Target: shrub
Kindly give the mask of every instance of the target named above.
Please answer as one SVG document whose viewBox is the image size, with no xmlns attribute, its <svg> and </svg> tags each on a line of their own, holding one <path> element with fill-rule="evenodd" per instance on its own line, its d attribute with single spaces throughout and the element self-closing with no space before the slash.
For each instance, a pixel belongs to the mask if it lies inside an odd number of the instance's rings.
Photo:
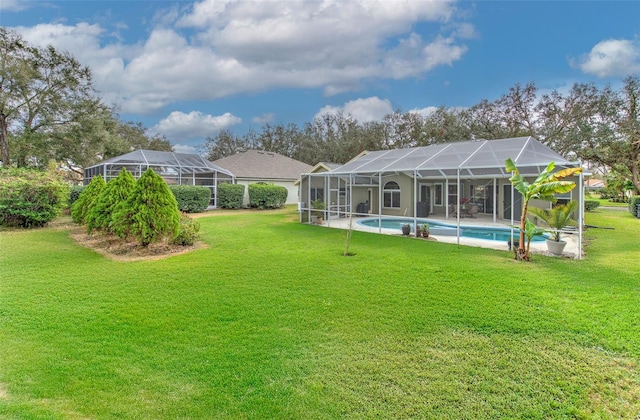
<svg viewBox="0 0 640 420">
<path fill-rule="evenodd" d="M 245 188 L 244 185 L 240 184 L 222 183 L 217 188 L 217 206 L 222 208 L 233 209 L 238 209 L 242 206 L 244 197 L 244 192 Z"/>
<path fill-rule="evenodd" d="M 250 207 L 262 209 L 274 209 L 283 207 L 286 201 L 288 194 L 288 190 L 284 187 L 271 184 L 261 183 L 254 184 L 250 184 L 248 188 L 249 194 Z"/>
<path fill-rule="evenodd" d="M 600 205 L 599 201 L 593 200 L 585 200 L 584 205 L 585 203 L 585 210 L 587 211 L 591 211 L 596 209 Z"/>
<path fill-rule="evenodd" d="M 628 201 L 629 203 L 629 210 L 632 215 L 637 216 L 637 205 L 640 204 L 640 195 L 635 195 L 630 197 Z"/>
<path fill-rule="evenodd" d="M 23 169 L 5 168 L 0 170 L 0 225 L 16 227 L 37 227 L 42 226 L 54 219 L 64 207 L 69 193 L 69 186 L 58 176 L 52 173 Z"/>
<path fill-rule="evenodd" d="M 71 207 L 71 215 L 74 222 L 80 224 L 84 224 L 85 220 L 90 208 L 106 184 L 101 175 L 98 175 L 93 177 L 89 185 L 85 188 Z"/>
<path fill-rule="evenodd" d="M 152 243 L 157 242 L 166 237 L 173 239 L 178 233 L 180 214 L 176 200 L 165 181 L 151 169 L 147 169 L 137 181 L 133 190 L 125 202 L 118 206 L 113 216 L 114 232 L 120 236 L 133 235 L 143 247 Z"/>
<path fill-rule="evenodd" d="M 123 168 L 118 177 L 109 181 L 100 192 L 94 203 L 89 210 L 85 219 L 87 226 L 88 233 L 91 233 L 93 229 L 102 229 L 111 232 L 113 215 L 120 203 L 125 202 L 132 191 L 136 182 L 130 172 Z"/>
<path fill-rule="evenodd" d="M 196 220 L 192 219 L 183 213 L 180 219 L 180 224 L 179 228 L 178 233 L 171 241 L 172 245 L 173 244 L 184 246 L 189 246 L 194 245 L 199 238 L 200 223 Z"/>
<path fill-rule="evenodd" d="M 183 212 L 192 213 L 202 212 L 202 211 L 206 210 L 209 204 L 211 196 L 211 192 L 208 187 L 187 185 L 171 185 L 169 188 L 175 197 L 178 204 L 178 209 Z"/>
<path fill-rule="evenodd" d="M 67 204 L 68 208 L 72 208 L 71 207 L 75 201 L 79 198 L 80 194 L 86 189 L 86 185 L 75 185 L 70 187 L 69 196 L 67 202 Z"/>
</svg>

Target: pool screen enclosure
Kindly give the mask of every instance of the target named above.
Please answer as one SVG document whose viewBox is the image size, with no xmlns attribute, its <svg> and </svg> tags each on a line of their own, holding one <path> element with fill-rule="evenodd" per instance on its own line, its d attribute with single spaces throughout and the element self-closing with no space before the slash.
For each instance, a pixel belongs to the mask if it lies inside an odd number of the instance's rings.
<svg viewBox="0 0 640 420">
<path fill-rule="evenodd" d="M 234 183 L 234 177 L 231 172 L 216 165 L 196 154 L 191 154 L 146 150 L 139 150 L 109 159 L 85 169 L 84 174 L 84 184 L 88 184 L 93 177 L 99 174 L 107 181 L 116 177 L 125 167 L 137 180 L 144 171 L 150 168 L 160 175 L 169 185 L 193 185 L 206 187 L 211 190 L 210 206 L 217 207 L 217 185 L 227 182 Z"/>
<path fill-rule="evenodd" d="M 432 214 L 446 218 L 455 217 L 459 228 L 461 215 L 460 206 L 468 202 L 476 204 L 482 214 L 492 216 L 494 223 L 499 219 L 508 220 L 513 225 L 519 221 L 521 212 L 520 193 L 514 190 L 509 180 L 512 174 L 506 171 L 505 160 L 511 158 L 525 178 L 533 180 L 553 161 L 557 169 L 580 167 L 580 163 L 568 160 L 532 137 L 518 137 L 495 140 L 476 140 L 434 144 L 429 146 L 366 152 L 339 167 L 327 172 L 302 174 L 300 181 L 300 196 L 301 222 L 310 222 L 314 213 L 313 200 L 321 200 L 325 203 L 324 218 L 330 226 L 331 218 L 350 216 L 388 216 L 417 218 Z M 573 199 L 579 201 L 578 225 L 583 226 L 583 174 L 575 178 L 576 188 L 567 195 L 557 197 L 560 201 Z M 549 206 L 548 201 L 531 203 L 540 207 Z M 581 245 L 582 229 L 578 229 Z"/>
</svg>

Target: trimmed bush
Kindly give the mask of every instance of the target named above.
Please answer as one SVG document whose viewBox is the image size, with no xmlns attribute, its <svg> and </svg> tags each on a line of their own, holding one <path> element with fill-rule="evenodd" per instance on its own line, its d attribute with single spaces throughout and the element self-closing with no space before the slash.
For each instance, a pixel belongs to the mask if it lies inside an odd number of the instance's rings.
<svg viewBox="0 0 640 420">
<path fill-rule="evenodd" d="M 194 245 L 199 238 L 200 223 L 196 220 L 192 219 L 183 213 L 180 219 L 180 225 L 178 233 L 175 238 L 172 239 L 170 243 L 183 246 L 190 246 Z"/>
<path fill-rule="evenodd" d="M 208 187 L 187 185 L 173 185 L 168 186 L 175 197 L 180 211 L 188 213 L 193 213 L 202 212 L 206 210 L 209 204 L 211 196 L 211 192 Z"/>
<path fill-rule="evenodd" d="M 134 236 L 143 247 L 166 238 L 173 239 L 178 233 L 180 218 L 177 202 L 163 178 L 156 174 L 152 169 L 147 169 L 137 181 L 133 190 L 125 202 L 118 206 L 113 216 L 114 232 L 120 236 Z"/>
<path fill-rule="evenodd" d="M 15 227 L 39 227 L 45 225 L 59 215 L 60 211 L 64 208 L 69 194 L 69 186 L 55 174 L 25 169 L 3 168 L 0 172 L 0 225 Z"/>
<path fill-rule="evenodd" d="M 286 202 L 288 194 L 288 190 L 284 187 L 271 184 L 261 183 L 254 184 L 250 184 L 248 188 L 249 194 L 250 207 L 261 209 L 271 209 L 282 208 Z"/>
<path fill-rule="evenodd" d="M 217 186 L 217 206 L 221 208 L 232 209 L 238 209 L 242 207 L 244 195 L 245 186 L 241 184 L 224 183 Z"/>
<path fill-rule="evenodd" d="M 587 211 L 591 211 L 596 209 L 600 205 L 599 201 L 593 200 L 585 200 L 584 205 L 585 203 L 585 210 Z"/>
<path fill-rule="evenodd" d="M 70 187 L 69 196 L 67 202 L 67 203 L 68 208 L 72 208 L 71 207 L 75 201 L 79 198 L 80 194 L 86 189 L 86 185 L 75 185 Z"/>
<path fill-rule="evenodd" d="M 640 204 L 640 195 L 634 195 L 629 198 L 629 211 L 632 215 L 637 216 L 637 205 Z"/>
<path fill-rule="evenodd" d="M 113 214 L 119 205 L 126 200 L 133 190 L 136 182 L 132 174 L 123 168 L 118 177 L 110 180 L 103 188 L 88 212 L 85 219 L 87 226 L 87 230 L 89 234 L 95 229 L 101 229 L 111 233 Z"/>
<path fill-rule="evenodd" d="M 100 194 L 101 190 L 107 185 L 101 175 L 98 175 L 93 177 L 91 181 L 71 207 L 71 215 L 74 222 L 80 224 L 85 224 L 85 219 L 93 203 Z"/>
</svg>

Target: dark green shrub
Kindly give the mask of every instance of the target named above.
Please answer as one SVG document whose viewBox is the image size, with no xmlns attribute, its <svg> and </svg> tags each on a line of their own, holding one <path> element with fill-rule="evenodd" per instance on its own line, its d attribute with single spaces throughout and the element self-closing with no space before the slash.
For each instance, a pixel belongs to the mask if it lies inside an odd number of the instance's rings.
<svg viewBox="0 0 640 420">
<path fill-rule="evenodd" d="M 591 211 L 596 209 L 600 205 L 599 201 L 593 200 L 585 200 L 584 205 L 585 203 L 585 210 L 587 211 Z"/>
<path fill-rule="evenodd" d="M 632 215 L 637 216 L 637 205 L 640 204 L 640 195 L 635 195 L 630 197 L 628 201 L 629 203 L 629 210 Z"/>
<path fill-rule="evenodd" d="M 250 184 L 248 188 L 249 194 L 250 207 L 262 209 L 274 209 L 283 207 L 286 202 L 288 194 L 288 190 L 284 187 L 271 184 L 261 183 L 254 184 Z"/>
<path fill-rule="evenodd" d="M 179 210 L 183 212 L 192 213 L 202 212 L 206 210 L 209 204 L 211 196 L 211 192 L 209 188 L 201 186 L 183 185 L 171 185 L 169 187 L 177 201 Z"/>
<path fill-rule="evenodd" d="M 91 181 L 71 207 L 71 215 L 74 222 L 80 224 L 85 224 L 85 219 L 91 207 L 103 188 L 107 185 L 101 175 L 98 175 L 93 177 Z"/>
<path fill-rule="evenodd" d="M 86 185 L 75 185 L 70 187 L 69 197 L 67 203 L 68 208 L 72 208 L 71 207 L 75 201 L 79 198 L 80 194 L 86 189 Z"/>
<path fill-rule="evenodd" d="M 136 238 L 143 247 L 152 243 L 157 242 L 167 237 L 173 239 L 178 233 L 180 218 L 177 202 L 165 181 L 151 169 L 147 169 L 137 181 L 134 188 L 126 201 L 118 206 L 113 216 L 113 222 L 114 232 L 122 237 L 131 235 Z"/>
<path fill-rule="evenodd" d="M 87 225 L 87 230 L 89 234 L 95 229 L 101 229 L 111 233 L 113 215 L 117 207 L 128 198 L 134 187 L 136 182 L 132 174 L 123 168 L 118 177 L 110 180 L 103 188 L 86 215 L 85 221 Z"/>
<path fill-rule="evenodd" d="M 0 225 L 16 227 L 37 227 L 42 226 L 55 218 L 65 206 L 69 191 L 69 186 L 55 174 L 25 169 L 3 168 L 0 172 Z"/>
<path fill-rule="evenodd" d="M 180 226 L 177 234 L 171 241 L 172 245 L 173 244 L 184 246 L 189 246 L 194 245 L 199 238 L 200 223 L 196 220 L 192 219 L 183 213 L 180 219 Z"/>
<path fill-rule="evenodd" d="M 241 184 L 224 183 L 217 186 L 217 206 L 221 208 L 234 209 L 239 209 L 243 203 L 245 186 Z"/>
</svg>

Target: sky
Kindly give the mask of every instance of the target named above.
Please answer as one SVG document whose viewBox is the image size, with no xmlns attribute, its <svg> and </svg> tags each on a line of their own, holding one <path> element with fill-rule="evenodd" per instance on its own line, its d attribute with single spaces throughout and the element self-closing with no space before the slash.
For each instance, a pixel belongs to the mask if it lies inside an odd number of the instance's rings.
<svg viewBox="0 0 640 420">
<path fill-rule="evenodd" d="M 393 111 L 427 113 L 437 107 L 469 107 L 485 99 L 496 100 L 516 84 L 535 83 L 541 93 L 556 90 L 566 93 L 576 82 L 619 87 L 626 76 L 640 73 L 640 1 L 551 1 L 301 0 L 103 1 L 48 1 L 0 0 L 0 25 L 18 31 L 29 43 L 67 51 L 92 70 L 96 88 L 105 102 L 116 107 L 121 120 L 142 122 L 151 134 L 165 135 L 179 152 L 196 152 L 206 139 L 227 128 L 240 136 L 251 129 L 259 131 L 264 124 L 303 124 L 326 112 L 344 112 L 363 122 L 380 120 Z"/>
</svg>

